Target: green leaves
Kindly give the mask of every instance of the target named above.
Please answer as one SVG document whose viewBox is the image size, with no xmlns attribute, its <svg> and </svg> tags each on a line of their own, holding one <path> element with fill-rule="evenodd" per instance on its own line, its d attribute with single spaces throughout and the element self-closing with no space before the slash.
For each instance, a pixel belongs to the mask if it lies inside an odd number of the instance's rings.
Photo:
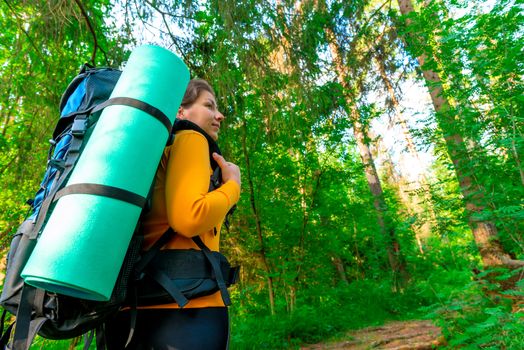
<svg viewBox="0 0 524 350">
<path fill-rule="evenodd" d="M 524 257 L 522 187 L 524 91 L 522 79 L 524 70 L 521 1 L 497 1 L 491 9 L 482 3 L 460 0 L 427 2 L 413 13 L 399 17 L 393 2 L 373 1 L 268 2 L 252 1 L 81 1 L 93 26 L 93 33 L 75 2 L 53 1 L 12 1 L 0 3 L 0 193 L 0 229 L 4 247 L 28 209 L 24 202 L 35 194 L 46 159 L 47 139 L 56 120 L 59 97 L 82 63 L 91 59 L 97 38 L 96 64 L 117 66 L 125 60 L 128 49 L 147 40 L 170 48 L 184 58 L 194 76 L 208 79 L 216 90 L 219 107 L 226 117 L 218 140 L 227 159 L 241 166 L 243 183 L 241 199 L 229 232 L 224 231 L 222 249 L 243 266 L 241 286 L 236 289 L 237 343 L 251 345 L 254 338 L 268 348 L 288 347 L 299 339 L 312 340 L 358 322 L 348 318 L 344 303 L 351 299 L 351 314 L 364 323 L 372 313 L 380 320 L 407 309 L 411 299 L 418 305 L 438 298 L 456 318 L 445 319 L 448 335 L 455 346 L 511 346 L 518 342 L 520 316 L 510 314 L 507 307 L 482 299 L 480 288 L 471 287 L 465 300 L 452 300 L 470 274 L 456 271 L 479 267 L 479 255 L 467 223 L 469 218 L 494 221 L 503 248 L 516 257 Z M 385 240 L 377 226 L 377 214 L 353 131 L 355 120 L 364 124 L 363 131 L 376 133 L 375 122 L 387 122 L 386 114 L 403 113 L 415 148 L 433 153 L 435 159 L 426 174 L 427 186 L 415 186 L 411 202 L 402 199 L 402 192 L 412 181 L 402 177 L 397 160 L 385 161 L 405 150 L 383 148 L 379 142 L 398 128 L 363 137 L 375 157 L 387 207 L 386 220 L 394 228 L 413 280 L 411 287 L 418 288 L 416 296 L 391 292 Z M 450 104 L 446 112 L 413 114 L 405 101 L 418 98 L 420 104 L 427 107 L 426 89 L 405 89 L 405 82 L 417 79 L 417 56 L 427 55 L 423 68 L 439 73 L 441 94 Z M 464 167 L 459 180 L 469 177 L 477 188 L 465 196 L 454 172 L 453 160 Z M 275 327 L 272 319 L 257 322 L 270 311 L 270 278 L 276 312 L 290 315 Z M 463 199 L 475 198 L 484 194 L 483 209 L 469 217 Z M 461 149 L 449 149 L 442 137 L 462 136 Z M 389 92 L 376 66 L 379 57 L 394 94 Z M 337 43 L 343 68 L 337 67 L 330 44 Z M 118 28 L 111 25 L 117 3 L 122 12 Z M 507 276 L 503 275 L 485 288 L 496 290 Z M 249 328 L 241 325 L 251 315 L 255 317 Z M 266 339 L 256 338 L 252 329 L 259 329 Z M 321 327 L 310 320 L 318 317 L 326 322 Z M 428 237 L 415 236 L 424 226 Z M 335 40 L 331 42 L 326 29 L 332 29 Z M 396 135 L 395 143 L 403 142 L 404 135 Z M 519 291 L 502 293 L 516 298 Z M 395 111 L 393 96 L 400 102 Z M 387 303 L 375 305 L 383 296 Z M 341 70 L 348 76 L 339 79 Z"/>
</svg>

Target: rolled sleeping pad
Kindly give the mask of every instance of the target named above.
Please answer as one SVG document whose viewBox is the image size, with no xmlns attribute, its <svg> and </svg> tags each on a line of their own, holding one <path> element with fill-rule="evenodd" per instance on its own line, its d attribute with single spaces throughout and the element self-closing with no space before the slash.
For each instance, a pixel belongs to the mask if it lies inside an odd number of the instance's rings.
<svg viewBox="0 0 524 350">
<path fill-rule="evenodd" d="M 71 192 L 59 198 L 21 275 L 28 284 L 57 293 L 90 300 L 105 301 L 110 298 L 131 238 L 141 213 L 140 203 L 114 198 L 110 195 L 81 193 L 87 188 L 98 188 L 127 193 L 131 199 L 142 199 L 147 196 L 170 132 L 169 127 L 142 110 L 126 105 L 110 105 L 104 109 L 64 189 Z M 167 116 L 172 126 L 189 80 L 189 71 L 181 59 L 168 50 L 153 45 L 146 45 L 137 48 L 133 51 L 110 98 L 127 97 L 142 101 L 158 109 Z"/>
</svg>

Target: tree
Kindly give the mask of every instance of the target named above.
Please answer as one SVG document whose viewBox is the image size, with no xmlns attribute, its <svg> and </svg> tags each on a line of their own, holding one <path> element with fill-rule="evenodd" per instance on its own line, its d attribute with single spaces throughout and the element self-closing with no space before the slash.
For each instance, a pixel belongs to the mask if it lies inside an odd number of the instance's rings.
<svg viewBox="0 0 524 350">
<path fill-rule="evenodd" d="M 348 65 L 343 62 L 343 53 L 333 28 L 328 21 L 324 28 L 327 42 L 329 46 L 335 67 L 338 80 L 343 89 L 343 96 L 345 100 L 345 107 L 347 115 L 353 127 L 354 137 L 357 143 L 370 191 L 374 197 L 373 204 L 377 214 L 377 220 L 378 226 L 386 244 L 386 249 L 389 263 L 394 274 L 401 274 L 404 279 L 406 278 L 406 271 L 402 259 L 400 246 L 395 234 L 395 230 L 390 219 L 388 217 L 388 210 L 382 188 L 380 179 L 377 172 L 369 146 L 369 136 L 367 135 L 366 126 L 362 123 L 360 113 L 357 106 L 356 95 L 359 91 L 354 87 L 349 85 L 350 80 L 358 80 L 363 78 L 355 75 L 351 76 L 348 70 Z M 325 8 L 326 3 L 319 3 L 320 8 Z M 362 63 L 363 59 L 355 59 L 356 62 Z M 358 46 L 354 42 L 352 46 Z"/>
<path fill-rule="evenodd" d="M 398 0 L 401 13 L 405 16 L 406 26 L 408 31 L 404 36 L 408 46 L 413 50 L 417 58 L 430 93 L 439 126 L 443 131 L 448 153 L 453 163 L 464 199 L 467 212 L 468 221 L 485 267 L 504 265 L 513 267 L 524 266 L 524 262 L 512 259 L 504 250 L 498 239 L 498 232 L 494 223 L 482 217 L 482 212 L 487 206 L 485 191 L 474 179 L 469 169 L 474 163 L 471 158 L 459 127 L 461 124 L 459 116 L 454 113 L 455 109 L 451 105 L 444 88 L 440 74 L 446 74 L 442 71 L 438 72 L 435 65 L 438 60 L 427 43 L 422 43 L 416 33 L 420 33 L 419 29 L 415 23 L 417 16 L 411 0 Z"/>
<path fill-rule="evenodd" d="M 393 123 L 400 125 L 409 154 L 418 166 L 418 170 L 417 179 L 414 184 L 399 186 L 399 192 L 401 197 L 406 204 L 409 210 L 414 212 L 419 221 L 421 219 L 424 221 L 417 227 L 413 227 L 419 248 L 423 254 L 423 241 L 427 239 L 430 235 L 432 226 L 436 224 L 436 215 L 432 205 L 431 191 L 429 181 L 423 170 L 423 166 L 407 121 L 403 115 L 395 87 L 387 71 L 387 57 L 391 57 L 393 54 L 388 52 L 387 45 L 395 47 L 394 38 L 389 39 L 390 43 L 385 42 L 388 35 L 384 35 L 381 41 L 375 47 L 374 59 L 378 73 L 387 91 L 393 114 Z M 396 36 L 394 29 L 390 28 L 391 36 Z M 420 205 L 417 201 L 423 201 L 425 205 Z M 423 215 L 426 210 L 429 215 Z"/>
</svg>

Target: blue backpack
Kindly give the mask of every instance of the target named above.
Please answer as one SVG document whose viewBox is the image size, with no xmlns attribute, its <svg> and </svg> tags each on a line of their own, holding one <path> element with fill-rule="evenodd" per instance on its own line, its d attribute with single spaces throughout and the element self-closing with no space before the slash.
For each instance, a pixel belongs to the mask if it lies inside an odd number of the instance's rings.
<svg viewBox="0 0 524 350">
<path fill-rule="evenodd" d="M 60 116 L 53 133 L 48 154 L 47 168 L 34 199 L 27 201 L 31 206 L 30 214 L 20 226 L 13 237 L 7 259 L 6 274 L 0 299 L 0 304 L 4 308 L 0 330 L 3 335 L 0 341 L 0 348 L 7 345 L 14 323 L 4 332 L 3 328 L 6 311 L 17 316 L 16 327 L 12 347 L 16 349 L 28 348 L 34 337 L 37 333 L 46 338 L 53 339 L 61 339 L 77 337 L 94 328 L 107 317 L 116 312 L 125 298 L 126 275 L 131 266 L 122 269 L 123 276 L 119 280 L 110 302 L 104 303 L 91 302 L 54 294 L 25 284 L 20 274 L 36 244 L 40 231 L 54 204 L 54 196 L 66 183 L 77 160 L 89 138 L 98 118 L 121 74 L 119 70 L 108 68 L 97 69 L 85 64 L 79 73 L 72 81 L 62 96 L 60 104 Z M 138 255 L 139 245 L 135 242 L 134 254 Z M 133 254 L 131 248 L 129 254 Z"/>
<path fill-rule="evenodd" d="M 166 117 L 155 108 L 141 101 L 125 98 L 109 99 L 122 71 L 110 68 L 95 68 L 86 64 L 65 90 L 60 102 L 60 117 L 53 132 L 46 170 L 40 186 L 33 200 L 27 201 L 31 206 L 30 214 L 14 235 L 7 258 L 6 274 L 0 299 L 0 305 L 4 308 L 0 326 L 0 349 L 9 345 L 13 349 L 28 349 L 36 334 L 48 339 L 68 339 L 87 334 L 85 349 L 89 347 L 96 329 L 98 349 L 105 348 L 102 331 L 104 322 L 124 306 L 151 305 L 176 301 L 182 307 L 192 298 L 220 291 L 225 304 L 230 304 L 227 288 L 238 280 L 238 267 L 231 268 L 225 257 L 217 252 L 211 252 L 197 236 L 193 239 L 201 251 L 169 252 L 160 250 L 176 233 L 169 228 L 148 252 L 141 251 L 142 239 L 139 222 L 130 243 L 110 300 L 104 302 L 87 300 L 54 293 L 25 284 L 20 275 L 55 204 L 55 196 L 65 185 L 82 151 L 90 137 L 103 108 L 113 104 L 122 104 L 138 108 L 165 122 Z M 193 123 L 178 120 L 172 128 L 172 137 L 175 130 L 192 129 L 204 134 L 208 140 L 211 154 L 219 151 L 217 144 Z M 221 178 L 219 167 L 214 164 L 215 170 L 211 179 L 210 190 L 219 187 Z M 170 266 L 169 271 L 176 271 L 176 266 L 184 266 L 183 278 L 162 272 L 162 266 Z M 198 277 L 188 279 L 187 258 L 202 263 L 189 273 Z M 16 321 L 4 329 L 6 311 L 16 316 Z M 130 342 L 135 325 L 130 324 Z M 144 210 L 150 205 L 148 196 Z"/>
</svg>

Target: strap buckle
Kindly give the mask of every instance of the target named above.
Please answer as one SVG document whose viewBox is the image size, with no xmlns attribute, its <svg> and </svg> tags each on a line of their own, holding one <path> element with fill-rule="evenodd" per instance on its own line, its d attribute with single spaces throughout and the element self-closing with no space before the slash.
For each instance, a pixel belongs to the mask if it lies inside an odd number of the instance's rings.
<svg viewBox="0 0 524 350">
<path fill-rule="evenodd" d="M 51 159 L 48 161 L 48 165 L 58 170 L 64 170 L 65 168 L 65 164 L 66 164 L 65 160 L 61 159 Z"/>
<path fill-rule="evenodd" d="M 84 115 L 80 117 L 76 117 L 72 125 L 71 130 L 71 134 L 76 137 L 80 137 L 80 138 L 84 136 L 86 131 L 87 131 L 87 119 Z"/>
</svg>

